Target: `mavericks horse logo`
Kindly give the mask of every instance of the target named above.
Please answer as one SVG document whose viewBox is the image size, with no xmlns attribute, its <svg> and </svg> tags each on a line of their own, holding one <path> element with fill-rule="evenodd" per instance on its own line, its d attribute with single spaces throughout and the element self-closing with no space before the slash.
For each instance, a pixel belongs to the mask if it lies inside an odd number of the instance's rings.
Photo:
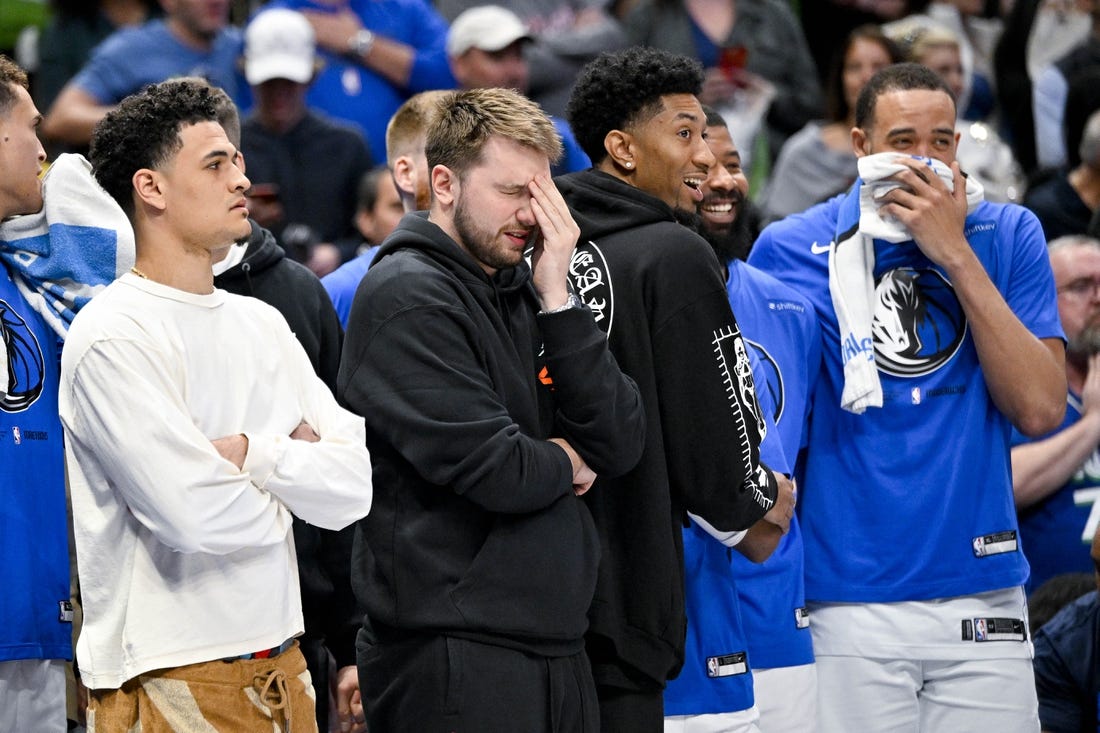
<svg viewBox="0 0 1100 733">
<path fill-rule="evenodd" d="M 876 286 L 872 332 L 877 367 L 885 372 L 900 377 L 914 377 L 929 374 L 946 364 L 958 351 L 966 335 L 967 325 L 965 317 L 951 284 L 935 269 L 898 268 L 884 273 Z"/>
<path fill-rule="evenodd" d="M 24 319 L 4 300 L 0 300 L 0 332 L 7 355 L 8 382 L 0 394 L 0 410 L 11 413 L 23 411 L 32 405 L 42 392 L 45 374 L 43 353 L 37 339 Z"/>
</svg>

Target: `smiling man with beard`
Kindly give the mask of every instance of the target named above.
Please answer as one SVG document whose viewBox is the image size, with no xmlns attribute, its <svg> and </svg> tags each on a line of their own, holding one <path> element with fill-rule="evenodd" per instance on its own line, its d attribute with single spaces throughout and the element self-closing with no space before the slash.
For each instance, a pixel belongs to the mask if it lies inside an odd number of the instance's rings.
<svg viewBox="0 0 1100 733">
<path fill-rule="evenodd" d="M 678 222 L 694 218 L 704 181 L 715 159 L 705 141 L 706 118 L 696 96 L 704 79 L 701 67 L 691 59 L 648 48 L 632 48 L 617 54 L 604 54 L 585 67 L 566 110 L 575 135 L 596 167 L 556 179 L 581 229 L 581 240 L 569 269 L 574 288 L 594 312 L 615 357 L 642 390 L 648 423 L 645 452 L 637 468 L 587 497 L 605 548 L 586 644 L 599 690 L 602 732 L 652 733 L 663 729 L 663 688 L 684 662 L 683 527 L 690 512 L 728 541 L 766 515 L 786 532 L 793 510 L 793 496 L 759 460 L 759 444 L 765 430 L 742 337 L 726 297 L 721 269 L 706 242 Z"/>
<path fill-rule="evenodd" d="M 1064 422 L 1056 432 L 1033 441 L 1014 431 L 1012 454 L 1013 488 L 1024 552 L 1032 569 L 1027 588 L 1033 590 L 1055 575 L 1070 572 L 1089 572 L 1094 568 L 1089 548 L 1100 518 L 1100 420 L 1100 246 L 1100 240 L 1074 234 L 1050 241 L 1048 249 L 1058 295 L 1059 316 L 1068 341 L 1066 350 L 1067 406 Z"/>
<path fill-rule="evenodd" d="M 378 253 L 353 301 L 338 381 L 339 398 L 367 420 L 367 443 L 374 457 L 375 509 L 361 526 L 351 574 L 368 619 L 358 639 L 359 677 L 371 731 L 583 732 L 597 730 L 595 690 L 584 648 L 586 617 L 596 580 L 600 546 L 589 510 L 578 497 L 588 492 L 597 476 L 618 476 L 634 466 L 642 449 L 645 424 L 637 387 L 620 371 L 590 313 L 568 289 L 567 271 L 579 232 L 550 177 L 550 165 L 562 149 L 551 122 L 533 102 L 510 90 L 484 89 L 444 95 L 428 128 L 425 151 L 432 189 L 431 210 L 405 216 Z"/>
<path fill-rule="evenodd" d="M 772 406 L 771 418 L 784 456 L 780 463 L 794 469 L 805 442 L 811 395 L 821 363 L 821 334 L 811 302 L 791 287 L 743 261 L 760 225 L 760 216 L 748 196 L 749 186 L 737 147 L 722 116 L 706 107 L 707 143 L 716 159 L 702 188 L 703 199 L 699 206 L 702 231 L 727 269 L 726 287 L 729 301 L 763 378 L 757 380 L 757 389 L 768 397 L 761 402 Z M 803 539 L 797 516 L 766 563 L 751 562 L 741 554 L 732 554 L 731 561 L 753 679 L 754 696 L 762 730 L 796 732 L 816 729 L 817 676 L 805 603 Z M 797 623 L 777 623 L 777 619 L 797 618 Z"/>
</svg>

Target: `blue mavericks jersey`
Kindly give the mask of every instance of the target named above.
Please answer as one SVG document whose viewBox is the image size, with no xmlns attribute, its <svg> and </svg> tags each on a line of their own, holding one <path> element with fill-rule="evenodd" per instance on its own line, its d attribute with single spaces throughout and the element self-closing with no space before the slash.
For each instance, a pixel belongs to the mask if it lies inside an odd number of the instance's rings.
<svg viewBox="0 0 1100 733">
<path fill-rule="evenodd" d="M 887 602 L 950 597 L 1022 585 L 1029 571 L 1019 547 L 1009 465 L 1010 424 L 991 402 L 968 324 L 951 282 L 911 241 L 898 244 L 875 241 L 874 355 L 883 389 L 884 406 L 857 415 L 841 410 L 842 348 L 828 284 L 828 250 L 840 220 L 858 221 L 858 191 L 852 191 L 769 226 L 755 244 L 749 261 L 793 287 L 813 302 L 822 329 L 823 367 L 815 392 L 799 511 L 805 546 L 807 599 L 829 602 Z M 1042 232 L 1035 216 L 1020 206 L 982 203 L 966 218 L 964 234 L 992 280 L 1023 325 L 1039 338 L 1062 338 L 1053 281 Z"/>
<path fill-rule="evenodd" d="M 381 245 L 374 245 L 359 255 L 323 277 L 321 283 L 332 301 L 342 327 L 346 329 L 347 323 L 355 293 L 379 249 Z"/>
<path fill-rule="evenodd" d="M 748 631 L 742 620 L 737 580 L 730 564 L 730 557 L 742 557 L 737 551 L 730 551 L 693 523 L 683 530 L 685 578 L 685 610 L 687 621 L 684 667 L 677 679 L 669 682 L 664 695 L 665 715 L 693 715 L 735 712 L 747 709 L 754 704 L 752 681 L 749 666 Z M 775 408 L 769 393 L 757 386 L 759 407 L 764 421 L 763 437 L 760 447 L 760 460 L 775 472 L 789 473 L 777 430 L 771 418 Z M 755 384 L 759 386 L 766 377 L 761 361 L 750 350 L 749 357 Z"/>
<path fill-rule="evenodd" d="M 744 628 L 742 626 L 729 558 L 736 551 L 728 549 L 692 522 L 683 532 L 687 626 L 684 664 L 677 678 L 668 681 L 664 694 L 664 715 L 698 715 L 742 711 L 754 705 L 753 688 Z"/>
<path fill-rule="evenodd" d="M 0 401 L 0 567 L 0 661 L 35 659 L 72 659 L 69 556 L 62 429 L 58 412 L 59 342 L 54 333 L 26 302 L 4 269 L 0 267 L 0 330 L 7 353 L 8 380 Z"/>
<path fill-rule="evenodd" d="M 728 264 L 727 291 L 731 306 L 745 339 L 762 363 L 767 382 L 757 381 L 757 392 L 769 392 L 775 406 L 773 418 L 779 432 L 784 452 L 793 470 L 798 453 L 805 444 L 810 400 L 821 364 L 821 335 L 812 303 L 792 288 L 770 275 L 740 260 L 734 260 Z"/>
<path fill-rule="evenodd" d="M 1066 572 L 1092 572 L 1094 568 L 1090 553 L 1091 542 L 1097 528 L 1097 518 L 1094 508 L 1100 505 L 1100 449 L 1094 451 L 1067 483 L 1045 499 L 1018 512 L 1022 548 L 1030 566 L 1031 574 L 1026 587 L 1029 593 L 1054 576 Z M 1081 415 L 1081 403 L 1076 395 L 1068 394 L 1065 421 L 1055 432 L 1061 432 L 1077 422 Z M 1013 429 L 1012 446 L 1032 441 Z M 1047 435 L 1035 440 L 1043 440 L 1051 436 Z"/>
<path fill-rule="evenodd" d="M 804 443 L 810 395 L 822 360 L 820 333 L 812 303 L 775 278 L 737 259 L 729 263 L 727 287 L 730 302 L 743 334 L 765 375 L 763 380 L 754 375 L 761 405 L 771 404 L 779 440 L 791 470 Z M 773 554 L 764 563 L 753 563 L 738 553 L 732 553 L 732 564 L 750 654 L 757 669 L 804 665 L 814 661 L 811 637 L 805 612 L 804 565 L 802 533 L 795 518 Z M 767 461 L 762 445 L 762 458 Z"/>
</svg>

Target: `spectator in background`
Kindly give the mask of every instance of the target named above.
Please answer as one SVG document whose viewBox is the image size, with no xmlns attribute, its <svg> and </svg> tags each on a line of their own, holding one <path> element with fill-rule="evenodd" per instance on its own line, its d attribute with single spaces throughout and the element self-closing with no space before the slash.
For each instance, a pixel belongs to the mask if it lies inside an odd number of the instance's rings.
<svg viewBox="0 0 1100 733">
<path fill-rule="evenodd" d="M 437 105 L 449 92 L 437 90 L 419 93 L 403 103 L 387 125 L 386 144 L 392 179 L 404 212 L 426 211 L 431 204 L 430 173 L 425 154 L 425 144 L 427 131 L 437 112 Z M 372 263 L 376 252 L 369 249 L 322 278 L 322 284 L 328 292 L 342 323 L 346 327 L 352 303 L 359 284 Z"/>
<path fill-rule="evenodd" d="M 424 152 L 426 133 L 435 116 L 437 103 L 445 96 L 446 92 L 436 90 L 414 95 L 399 108 L 387 125 L 386 136 L 387 159 L 405 211 L 426 211 L 430 206 L 430 173 Z"/>
<path fill-rule="evenodd" d="M 617 50 L 626 45 L 627 40 L 619 20 L 609 12 L 609 0 L 503 0 L 500 4 L 520 18 L 531 35 L 531 42 L 524 46 L 523 51 L 530 70 L 530 87 L 524 91 L 551 115 L 562 117 L 576 76 L 585 64 L 601 52 Z M 435 5 L 450 23 L 471 8 L 482 5 L 484 0 L 436 0 Z"/>
<path fill-rule="evenodd" d="M 386 166 L 377 166 L 366 173 L 361 180 L 358 192 L 355 225 L 361 239 L 359 254 L 376 249 L 389 234 L 393 231 L 405 212 L 391 172 Z"/>
<path fill-rule="evenodd" d="M 851 143 L 851 130 L 854 125 L 856 100 L 862 88 L 874 73 L 885 66 L 902 60 L 902 52 L 894 42 L 885 36 L 878 25 L 864 25 L 853 30 L 833 58 L 826 93 L 826 120 L 809 123 L 786 142 L 780 151 L 760 203 L 766 219 L 774 220 L 799 212 L 847 189 L 857 177 L 856 156 Z"/>
<path fill-rule="evenodd" d="M 1068 139 L 1066 133 L 1066 108 L 1069 92 L 1078 76 L 1100 68 L 1100 2 L 1089 0 L 1090 6 L 1091 28 L 1088 37 L 1068 53 L 1046 67 L 1034 81 L 1032 105 L 1035 125 L 1035 138 L 1038 169 L 1055 168 L 1068 163 L 1075 164 L 1069 151 L 1076 149 L 1076 140 Z"/>
<path fill-rule="evenodd" d="M 751 75 L 761 77 L 775 87 L 774 96 L 767 111 L 768 146 L 774 158 L 785 140 L 822 112 L 821 85 L 802 30 L 788 3 L 781 0 L 728 0 L 722 4 L 702 0 L 640 0 L 624 20 L 631 44 L 656 47 L 700 60 L 706 70 L 706 79 L 700 95 L 700 101 L 721 110 L 751 79 Z M 753 148 L 752 141 L 742 139 L 740 145 L 746 158 Z"/>
<path fill-rule="evenodd" d="M 52 17 L 42 32 L 38 45 L 39 66 L 36 72 L 32 89 L 36 104 L 41 109 L 48 110 L 63 87 L 84 66 L 95 47 L 114 32 L 123 27 L 140 25 L 159 12 L 160 7 L 157 0 L 100 0 L 96 3 L 85 0 L 50 0 Z"/>
<path fill-rule="evenodd" d="M 385 130 L 389 119 L 408 96 L 421 91 L 453 88 L 455 84 L 445 53 L 447 24 L 426 0 L 272 0 L 264 8 L 286 8 L 301 11 L 313 27 L 324 64 L 307 97 L 310 106 L 321 110 L 335 118 L 352 122 L 360 128 L 373 155 L 379 156 L 385 148 Z"/>
<path fill-rule="evenodd" d="M 447 50 L 454 75 L 461 89 L 472 89 L 497 87 L 513 89 L 526 95 L 528 89 L 529 65 L 524 53 L 524 47 L 533 41 L 525 25 L 515 13 L 501 6 L 485 5 L 470 8 L 454 19 L 448 34 Z M 588 168 L 591 164 L 587 155 L 581 150 L 565 120 L 551 114 L 550 118 L 563 143 L 563 157 L 552 166 L 552 175 L 558 175 Z"/>
<path fill-rule="evenodd" d="M 907 14 L 924 10 L 929 0 L 815 0 L 811 2 L 798 2 L 802 28 L 807 30 L 806 36 L 811 55 L 819 72 L 823 75 L 821 81 L 822 85 L 829 83 L 825 77 L 830 62 L 835 56 L 837 39 L 843 38 L 857 27 L 870 24 L 877 25 L 900 18 Z"/>
<path fill-rule="evenodd" d="M 1066 235 L 1084 234 L 1096 212 L 1100 211 L 1100 110 L 1090 116 L 1079 146 L 1080 163 L 1070 170 L 1063 168 L 1030 188 L 1023 203 L 1035 213 L 1043 227 L 1048 242 Z"/>
<path fill-rule="evenodd" d="M 68 145 L 87 146 L 96 123 L 122 99 L 149 84 L 180 76 L 198 76 L 225 90 L 242 111 L 251 106 L 251 96 L 247 84 L 237 67 L 242 48 L 240 31 L 228 24 L 230 0 L 160 0 L 166 17 L 151 20 L 138 27 L 120 29 L 96 48 L 88 62 L 59 92 L 43 123 L 42 132 L 45 137 Z"/>
<path fill-rule="evenodd" d="M 352 236 L 358 181 L 370 167 L 370 155 L 359 131 L 350 125 L 333 121 L 307 105 L 307 94 L 316 69 L 313 29 L 301 13 L 277 8 L 260 12 L 249 24 L 245 33 L 245 72 L 257 103 L 252 113 L 242 122 L 241 145 L 252 183 L 249 206 L 252 219 L 271 231 L 291 256 L 305 263 L 319 277 L 336 269 L 345 260 L 336 243 Z M 303 239 L 309 243 L 303 250 L 295 245 Z"/>
<path fill-rule="evenodd" d="M 1079 235 L 1056 238 L 1047 245 L 1056 287 L 1059 317 L 1067 339 L 1065 370 L 1068 389 L 1065 419 L 1055 432 L 1030 440 L 1018 432 L 1013 433 L 1012 462 L 1013 488 L 1023 550 L 1031 569 L 1027 589 L 1034 589 L 1056 574 L 1092 569 L 1088 551 L 1100 514 L 1100 423 L 1100 241 Z"/>
<path fill-rule="evenodd" d="M 1033 83 L 1046 68 L 1088 38 L 1091 24 L 1088 6 L 1094 0 L 1015 0 L 1005 15 L 1003 31 L 995 47 L 993 60 L 999 108 L 1003 131 L 1026 175 L 1030 178 L 1037 173 L 1035 126 L 1033 102 Z"/>
<path fill-rule="evenodd" d="M 1096 579 L 1095 572 L 1078 572 L 1061 574 L 1049 579 L 1030 593 L 1028 599 L 1029 629 L 1033 638 L 1038 631 L 1060 611 L 1071 602 L 1096 589 Z"/>
<path fill-rule="evenodd" d="M 1066 606 L 1035 634 L 1035 678 L 1038 697 L 1041 728 L 1044 733 L 1083 733 L 1097 730 L 1100 723 L 1100 594 L 1095 589 Z M 1090 555 L 1094 566 L 1094 585 L 1100 588 L 1100 531 L 1092 539 Z"/>
<path fill-rule="evenodd" d="M 396 227 L 405 211 L 391 172 L 386 166 L 379 166 L 365 173 L 360 183 L 355 225 L 362 238 L 361 250 L 356 257 L 323 278 L 321 282 L 336 311 L 341 326 L 346 328 L 352 302 L 359 283 L 368 270 L 382 242 Z"/>
<path fill-rule="evenodd" d="M 1093 112 L 1100 110 L 1100 63 L 1074 74 L 1068 85 L 1063 120 L 1063 131 L 1067 153 L 1067 167 L 1074 167 L 1081 162 L 1079 154 L 1081 141 L 1086 123 Z"/>
</svg>

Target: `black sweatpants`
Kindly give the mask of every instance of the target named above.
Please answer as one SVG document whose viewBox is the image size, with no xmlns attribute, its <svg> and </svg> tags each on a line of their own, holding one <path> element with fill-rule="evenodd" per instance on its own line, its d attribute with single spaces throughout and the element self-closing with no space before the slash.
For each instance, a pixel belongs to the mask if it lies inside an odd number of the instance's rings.
<svg viewBox="0 0 1100 733">
<path fill-rule="evenodd" d="M 358 669 L 362 696 L 370 733 L 599 733 L 599 717 L 595 688 L 587 657 L 583 652 L 567 657 L 548 658 L 529 655 L 519 651 L 452 637 L 422 636 L 394 642 L 365 644 L 361 633 L 358 648 Z"/>
</svg>

